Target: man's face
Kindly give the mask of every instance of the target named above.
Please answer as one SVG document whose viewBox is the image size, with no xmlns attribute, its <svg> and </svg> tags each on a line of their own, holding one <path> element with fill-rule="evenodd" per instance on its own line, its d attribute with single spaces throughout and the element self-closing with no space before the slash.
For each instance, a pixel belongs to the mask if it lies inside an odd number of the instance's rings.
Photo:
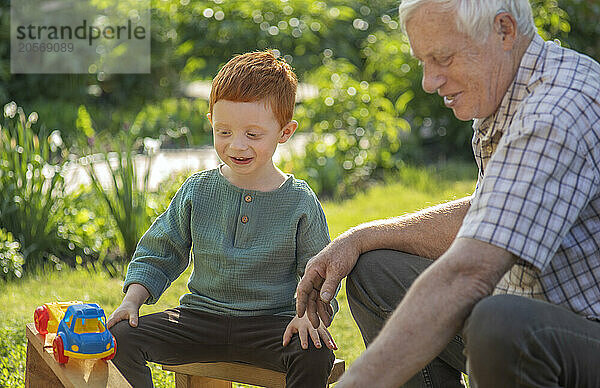
<svg viewBox="0 0 600 388">
<path fill-rule="evenodd" d="M 502 37 L 493 30 L 485 43 L 477 43 L 466 35 L 457 30 L 454 13 L 445 11 L 439 11 L 433 4 L 425 4 L 418 9 L 407 23 L 406 28 L 413 54 L 422 63 L 423 69 L 422 87 L 428 93 L 436 92 L 444 98 L 445 105 L 453 110 L 456 117 L 461 120 L 489 117 L 497 110 L 512 78 L 510 68 L 510 58 L 502 48 Z"/>
</svg>

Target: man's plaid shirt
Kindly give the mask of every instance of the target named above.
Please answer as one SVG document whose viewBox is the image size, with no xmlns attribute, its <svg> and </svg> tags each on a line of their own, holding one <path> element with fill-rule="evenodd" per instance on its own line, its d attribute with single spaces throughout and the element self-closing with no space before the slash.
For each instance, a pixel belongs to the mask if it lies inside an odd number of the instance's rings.
<svg viewBox="0 0 600 388">
<path fill-rule="evenodd" d="M 497 285 L 495 293 L 508 293 L 543 299 L 590 318 L 600 319 L 600 65 L 588 57 L 543 40 L 536 34 L 522 59 L 514 80 L 494 115 L 474 122 L 473 150 L 479 167 L 478 183 L 458 237 L 466 237 L 484 241 L 503 248 L 516 255 L 519 260 Z"/>
</svg>

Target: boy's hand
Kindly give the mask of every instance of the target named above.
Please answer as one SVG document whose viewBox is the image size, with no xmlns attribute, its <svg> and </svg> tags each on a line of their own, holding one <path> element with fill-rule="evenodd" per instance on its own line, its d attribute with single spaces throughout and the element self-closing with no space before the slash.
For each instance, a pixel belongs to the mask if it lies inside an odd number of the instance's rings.
<svg viewBox="0 0 600 388">
<path fill-rule="evenodd" d="M 283 336 L 283 346 L 289 344 L 293 335 L 294 334 L 298 333 L 300 340 L 302 349 L 308 349 L 309 344 L 308 340 L 309 335 L 317 349 L 321 347 L 321 340 L 323 340 L 328 348 L 333 350 L 337 350 L 337 346 L 334 341 L 333 338 L 323 323 L 321 321 L 318 328 L 314 329 L 306 314 L 301 319 L 296 315 L 288 325 Z"/>
<path fill-rule="evenodd" d="M 123 301 L 119 307 L 109 316 L 107 324 L 108 328 L 112 327 L 113 325 L 122 320 L 129 320 L 130 326 L 135 327 L 138 325 L 139 307 L 136 303 L 127 301 Z"/>
<path fill-rule="evenodd" d="M 136 283 L 131 283 L 128 288 L 125 296 L 121 304 L 109 317 L 107 324 L 108 328 L 111 327 L 119 321 L 128 319 L 131 327 L 136 327 L 138 323 L 139 309 L 142 304 L 147 300 L 150 295 L 149 291 L 142 284 Z"/>
</svg>

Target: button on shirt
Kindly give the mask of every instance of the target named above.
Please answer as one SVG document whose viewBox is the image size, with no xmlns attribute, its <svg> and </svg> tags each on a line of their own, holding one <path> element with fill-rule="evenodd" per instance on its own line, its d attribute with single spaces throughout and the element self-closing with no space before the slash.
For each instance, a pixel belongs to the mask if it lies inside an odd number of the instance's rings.
<svg viewBox="0 0 600 388">
<path fill-rule="evenodd" d="M 478 181 L 471 205 L 458 235 L 483 241 L 508 250 L 520 259 L 497 284 L 495 293 L 508 293 L 543 299 L 591 318 L 600 318 L 600 65 L 588 57 L 544 40 L 536 34 L 522 59 L 515 78 L 494 115 L 474 122 L 473 150 L 479 169 Z"/>
</svg>

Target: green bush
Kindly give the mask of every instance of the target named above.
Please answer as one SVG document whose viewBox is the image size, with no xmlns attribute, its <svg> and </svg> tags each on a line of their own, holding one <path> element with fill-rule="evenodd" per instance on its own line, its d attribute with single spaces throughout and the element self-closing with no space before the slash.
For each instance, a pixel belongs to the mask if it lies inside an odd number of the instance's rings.
<svg viewBox="0 0 600 388">
<path fill-rule="evenodd" d="M 297 107 L 296 116 L 300 124 L 300 131 L 307 129 L 312 132 L 305 148 L 282 165 L 309 182 L 319 195 L 334 197 L 348 197 L 361 190 L 373 180 L 395 171 L 406 162 L 423 164 L 444 162 L 447 158 L 472 161 L 470 142 L 472 135 L 471 123 L 458 121 L 437 95 L 424 93 L 421 86 L 422 71 L 417 61 L 411 56 L 408 40 L 399 30 L 392 13 L 382 14 L 379 19 L 370 20 L 367 37 L 350 35 L 358 46 L 357 58 L 349 59 L 335 47 L 323 51 L 319 61 L 323 64 L 307 73 L 306 81 L 319 87 L 319 96 Z M 533 2 L 535 21 L 541 34 L 547 39 L 555 37 L 579 47 L 585 42 L 572 39 L 568 14 L 554 0 L 538 0 Z M 576 14 L 585 8 L 592 14 L 600 15 L 600 7 L 572 0 L 569 7 Z"/>
<path fill-rule="evenodd" d="M 576 0 L 532 0 L 532 6 L 534 10 L 534 19 L 539 32 L 546 40 L 553 39 L 558 39 L 563 46 L 571 48 L 584 53 L 600 62 L 600 25 L 598 21 L 600 17 L 600 4 L 598 1 Z"/>
<path fill-rule="evenodd" d="M 51 129 L 59 129 L 68 148 L 84 135 L 78 132 L 75 123 L 80 103 L 87 107 L 97 129 L 118 131 L 126 122 L 138 131 L 137 136 L 159 138 L 165 146 L 177 147 L 209 143 L 209 129 L 204 117 L 206 101 L 192 101 L 181 97 L 181 86 L 190 81 L 212 78 L 220 66 L 234 55 L 251 50 L 273 48 L 294 66 L 302 81 L 314 82 L 324 89 L 317 100 L 321 105 L 308 101 L 306 110 L 320 121 L 304 121 L 303 128 L 315 127 L 314 143 L 306 152 L 316 160 L 306 162 L 305 176 L 323 172 L 326 176 L 313 178 L 328 194 L 343 193 L 351 194 L 355 182 L 374 176 L 400 161 L 437 162 L 449 157 L 471 158 L 468 144 L 471 134 L 469 124 L 457 121 L 438 97 L 421 91 L 421 70 L 410 54 L 406 38 L 401 35 L 397 20 L 397 0 L 370 2 L 366 0 L 337 0 L 331 1 L 297 0 L 293 2 L 276 0 L 236 1 L 206 0 L 189 1 L 169 0 L 153 2 L 151 75 L 28 75 L 10 74 L 8 36 L 9 0 L 0 0 L 0 38 L 0 71 L 0 95 L 18 98 L 28 110 L 35 108 Z M 339 128 L 334 125 L 347 119 L 334 116 L 330 111 L 358 119 L 355 111 L 376 111 L 357 96 L 348 96 L 343 109 L 322 104 L 327 97 L 336 98 L 326 94 L 338 89 L 331 77 L 344 75 L 328 64 L 332 61 L 349 67 L 351 79 L 342 82 L 362 93 L 356 86 L 366 82 L 373 98 L 397 110 L 393 115 L 383 112 L 378 116 L 397 120 L 396 129 L 391 129 L 391 122 L 382 123 L 388 131 L 398 133 L 398 139 L 390 140 L 393 150 L 384 150 L 383 144 L 365 160 L 360 149 L 346 148 L 334 157 L 328 157 L 324 167 L 321 152 L 324 143 L 331 143 L 332 135 L 342 144 L 349 139 L 377 144 L 378 129 L 368 129 L 363 119 L 359 125 L 367 133 L 359 138 L 353 133 L 346 135 L 337 132 L 346 129 L 346 123 Z M 545 39 L 557 38 L 565 45 L 600 59 L 600 24 L 595 22 L 600 14 L 600 4 L 583 0 L 532 0 L 535 22 Z M 333 165 L 337 162 L 359 165 L 348 168 Z M 333 187 L 335 181 L 344 181 L 345 188 Z M 318 129 L 322 122 L 328 122 L 328 130 Z M 138 121 L 128 121 L 139 112 Z M 357 106 L 346 108 L 351 101 Z"/>
<path fill-rule="evenodd" d="M 72 149 L 84 152 L 88 156 L 79 158 L 74 154 L 67 154 L 58 130 L 47 136 L 44 126 L 36 131 L 37 113 L 32 113 L 27 120 L 24 111 L 13 102 L 4 107 L 4 121 L 0 128 L 0 244 L 5 244 L 0 246 L 0 261 L 3 280 L 18 277 L 23 271 L 29 272 L 49 264 L 59 267 L 64 263 L 77 268 L 96 268 L 98 264 L 112 275 L 119 276 L 125 264 L 133 253 L 139 239 L 157 215 L 164 211 L 184 177 L 175 177 L 172 182 L 163 183 L 158 193 L 150 193 L 148 189 L 149 167 L 141 177 L 135 162 L 144 146 L 144 139 L 134 135 L 144 131 L 143 125 L 149 120 L 165 120 L 155 111 L 140 113 L 132 126 L 113 135 L 109 129 L 96 134 L 91 117 L 83 105 L 79 108 L 76 123 L 78 131 L 89 136 L 89 142 L 79 142 Z M 76 188 L 67 194 L 62 172 L 71 165 L 83 165 L 90 175 L 93 185 Z M 113 185 L 109 188 L 103 187 L 93 167 L 105 162 Z M 174 101 L 174 107 L 191 114 L 193 106 Z M 206 136 L 201 132 L 197 134 L 187 134 L 188 138 Z M 21 246 L 22 257 L 17 253 Z M 151 156 L 152 152 L 147 150 L 146 155 Z"/>
<path fill-rule="evenodd" d="M 135 118 L 131 131 L 140 137 L 157 137 L 161 144 L 161 148 L 179 148 L 209 144 L 212 140 L 212 129 L 206 115 L 208 111 L 208 102 L 202 99 L 170 98 L 156 103 L 149 103 L 142 108 Z"/>
<path fill-rule="evenodd" d="M 405 131 L 405 137 L 401 151 L 402 159 L 420 163 L 439 162 L 450 156 L 455 159 L 472 160 L 470 145 L 472 133 L 471 122 L 464 122 L 456 119 L 450 110 L 444 106 L 443 101 L 437 94 L 428 94 L 421 88 L 422 70 L 418 62 L 410 53 L 410 48 L 407 37 L 395 29 L 387 32 L 378 30 L 364 48 L 370 53 L 363 70 L 363 78 L 372 83 L 376 83 L 382 87 L 386 97 L 393 104 L 396 115 L 410 124 L 410 130 Z"/>
<path fill-rule="evenodd" d="M 115 217 L 104 196 L 107 195 L 113 209 L 124 208 L 119 202 L 118 194 L 111 189 L 100 192 L 92 185 L 88 186 L 82 186 L 72 195 L 77 197 L 75 205 L 64 217 L 65 226 L 70 232 L 79 236 L 86 246 L 90 247 L 94 252 L 98 252 L 98 261 L 91 263 L 91 267 L 98 269 L 104 269 L 110 276 L 121 276 L 130 256 L 128 256 L 123 235 L 129 236 L 129 247 L 134 246 L 137 234 L 145 232 L 144 225 L 149 225 L 159 215 L 165 211 L 176 192 L 191 172 L 175 173 L 165 181 L 160 183 L 158 189 L 152 192 L 142 190 L 137 191 L 138 197 L 143 191 L 145 195 L 146 216 L 138 217 L 143 219 L 141 229 L 136 232 L 133 228 L 121 231 Z M 84 264 L 77 267 L 84 268 Z M 126 157 L 124 163 L 128 163 Z M 121 227 L 125 226 L 121 222 Z"/>
<path fill-rule="evenodd" d="M 402 139 L 410 129 L 409 122 L 397 116 L 393 104 L 385 95 L 385 87 L 379 83 L 359 82 L 361 75 L 359 69 L 344 59 L 328 59 L 308 80 L 319 87 L 319 97 L 304 102 L 297 108 L 296 115 L 300 129 L 309 128 L 312 132 L 305 148 L 291 159 L 284 162 L 283 168 L 294 172 L 299 177 L 308 181 L 316 192 L 321 195 L 333 197 L 348 196 L 363 188 L 367 179 L 382 169 L 394 169 L 399 159 L 398 155 Z"/>
<path fill-rule="evenodd" d="M 206 126 L 201 113 L 198 117 L 188 114 L 195 104 L 180 98 L 182 84 L 195 80 L 212 78 L 220 66 L 234 55 L 251 50 L 270 48 L 277 49 L 295 68 L 301 80 L 306 80 L 331 58 L 343 59 L 361 71 L 357 81 L 379 82 L 386 86 L 385 96 L 402 110 L 398 113 L 411 124 L 410 139 L 411 149 L 402 151 L 406 157 L 413 156 L 418 160 L 426 161 L 455 154 L 470 138 L 468 125 L 457 121 L 443 108 L 440 100 L 421 91 L 420 83 L 421 71 L 409 54 L 405 39 L 400 36 L 397 19 L 397 0 L 370 2 L 366 0 L 337 0 L 328 2 L 309 0 L 284 1 L 276 0 L 237 1 L 203 0 L 190 1 L 166 0 L 154 2 L 151 16 L 152 32 L 151 74 L 131 75 L 87 75 L 71 74 L 59 75 L 11 74 L 9 63 L 9 0 L 0 0 L 0 44 L 0 97 L 18 99 L 26 110 L 36 110 L 45 121 L 48 128 L 59 129 L 68 147 L 78 135 L 74 121 L 77 116 L 77 106 L 84 104 L 95 119 L 96 128 L 118 128 L 141 109 L 158 120 L 153 127 L 151 116 L 139 136 L 161 137 L 167 132 L 179 138 L 175 140 L 165 139 L 165 144 L 176 146 L 191 145 L 184 132 L 193 134 L 205 132 Z M 532 0 L 535 20 L 541 34 L 547 39 L 559 38 L 563 44 L 600 59 L 600 3 L 582 0 Z M 193 144 L 206 144 L 208 137 L 193 140 Z M 469 157 L 468 149 L 459 155 Z"/>
<path fill-rule="evenodd" d="M 14 103 L 5 104 L 3 122 L 0 128 L 0 227 L 9 231 L 20 244 L 25 262 L 23 267 L 28 270 L 42 266 L 49 262 L 57 263 L 64 262 L 74 266 L 77 261 L 86 261 L 94 259 L 93 252 L 80 244 L 76 236 L 71 235 L 65 229 L 62 217 L 66 209 L 72 206 L 65 194 L 64 178 L 61 174 L 62 166 L 62 155 L 51 152 L 53 137 L 47 135 L 44 126 L 38 132 L 32 129 L 38 119 L 37 112 L 32 112 L 27 119 L 23 110 Z"/>
<path fill-rule="evenodd" d="M 88 173 L 92 181 L 92 186 L 98 199 L 104 201 L 117 227 L 120 245 L 123 247 L 121 261 L 127 262 L 132 256 L 139 240 L 150 225 L 152 216 L 147 205 L 147 195 L 151 160 L 147 161 L 146 172 L 143 177 L 143 186 L 138 188 L 138 173 L 135 164 L 135 157 L 132 147 L 126 147 L 122 149 L 118 149 L 110 153 L 101 154 L 99 158 L 86 165 Z M 94 169 L 100 162 L 108 166 L 112 182 L 110 188 L 105 188 L 100 184 L 100 180 Z"/>
<path fill-rule="evenodd" d="M 0 386 L 5 387 L 22 387 L 25 373 L 26 353 L 27 346 L 24 331 L 25 322 L 14 320 L 4 321 L 0 327 Z"/>
<path fill-rule="evenodd" d="M 111 133 L 115 135 L 125 126 L 130 126 L 135 136 L 156 138 L 160 140 L 163 148 L 172 148 L 191 147 L 203 145 L 210 143 L 212 139 L 211 128 L 206 117 L 208 110 L 208 102 L 202 99 L 178 98 L 168 98 L 157 102 L 149 101 L 135 109 L 119 106 L 100 106 L 92 104 L 85 104 L 86 110 L 93 119 L 92 124 L 98 131 Z M 87 149 L 87 136 L 77 125 L 80 104 L 75 104 L 62 100 L 37 99 L 23 104 L 23 110 L 35 110 L 39 116 L 39 123 L 52 131 L 59 130 L 65 149 L 73 153 L 80 154 Z"/>
<path fill-rule="evenodd" d="M 19 242 L 14 240 L 12 234 L 3 229 L 0 228 L 0 280 L 7 280 L 21 277 L 23 273 L 22 265 L 24 264 L 24 259 L 20 251 L 20 246 Z"/>
<path fill-rule="evenodd" d="M 139 239 L 150 225 L 152 221 L 153 214 L 147 205 L 149 177 L 151 170 L 151 161 L 152 152 L 148 152 L 145 162 L 145 171 L 142 176 L 136 164 L 137 150 L 143 143 L 140 139 L 134 136 L 133 127 L 126 127 L 115 136 L 107 132 L 96 135 L 96 131 L 92 126 L 92 120 L 85 107 L 81 105 L 77 122 L 78 129 L 89 136 L 90 144 L 95 144 L 97 138 L 103 141 L 97 142 L 105 149 L 96 154 L 98 147 L 90 147 L 85 158 L 81 162 L 88 172 L 97 200 L 103 202 L 109 210 L 109 214 L 117 227 L 118 236 L 122 251 L 121 262 L 126 262 L 132 257 Z M 111 182 L 110 187 L 104 187 L 99 176 L 96 167 L 101 163 L 107 168 Z"/>
<path fill-rule="evenodd" d="M 296 116 L 301 131 L 307 129 L 312 132 L 305 148 L 284 163 L 284 168 L 289 169 L 310 183 L 319 195 L 334 197 L 348 197 L 361 190 L 374 179 L 381 179 L 386 174 L 393 173 L 406 162 L 427 163 L 444 161 L 448 154 L 457 159 L 468 159 L 472 157 L 469 145 L 472 132 L 469 123 L 458 121 L 442 104 L 439 97 L 427 94 L 420 89 L 421 75 L 410 69 L 418 68 L 418 64 L 410 55 L 410 49 L 405 37 L 391 27 L 389 32 L 371 36 L 366 42 L 364 50 L 368 57 L 362 70 L 343 58 L 335 58 L 332 52 L 325 53 L 323 60 L 324 64 L 310 74 L 307 80 L 319 88 L 319 96 L 303 102 L 296 110 Z"/>
<path fill-rule="evenodd" d="M 110 275 L 118 271 L 112 263 L 118 262 L 122 256 L 122 251 L 116 224 L 110 214 L 109 210 L 104 202 L 99 199 L 92 186 L 81 186 L 72 193 L 68 194 L 68 201 L 74 205 L 64 210 L 62 218 L 65 233 L 85 247 L 84 252 L 93 252 L 97 260 L 85 262 L 76 257 L 75 268 L 91 270 L 106 269 Z"/>
<path fill-rule="evenodd" d="M 156 216 L 160 215 L 165 211 L 178 190 L 189 176 L 197 171 L 181 171 L 173 174 L 167 179 L 160 183 L 156 192 L 151 193 L 148 199 L 148 205 Z M 154 221 L 153 217 L 152 221 Z"/>
</svg>

